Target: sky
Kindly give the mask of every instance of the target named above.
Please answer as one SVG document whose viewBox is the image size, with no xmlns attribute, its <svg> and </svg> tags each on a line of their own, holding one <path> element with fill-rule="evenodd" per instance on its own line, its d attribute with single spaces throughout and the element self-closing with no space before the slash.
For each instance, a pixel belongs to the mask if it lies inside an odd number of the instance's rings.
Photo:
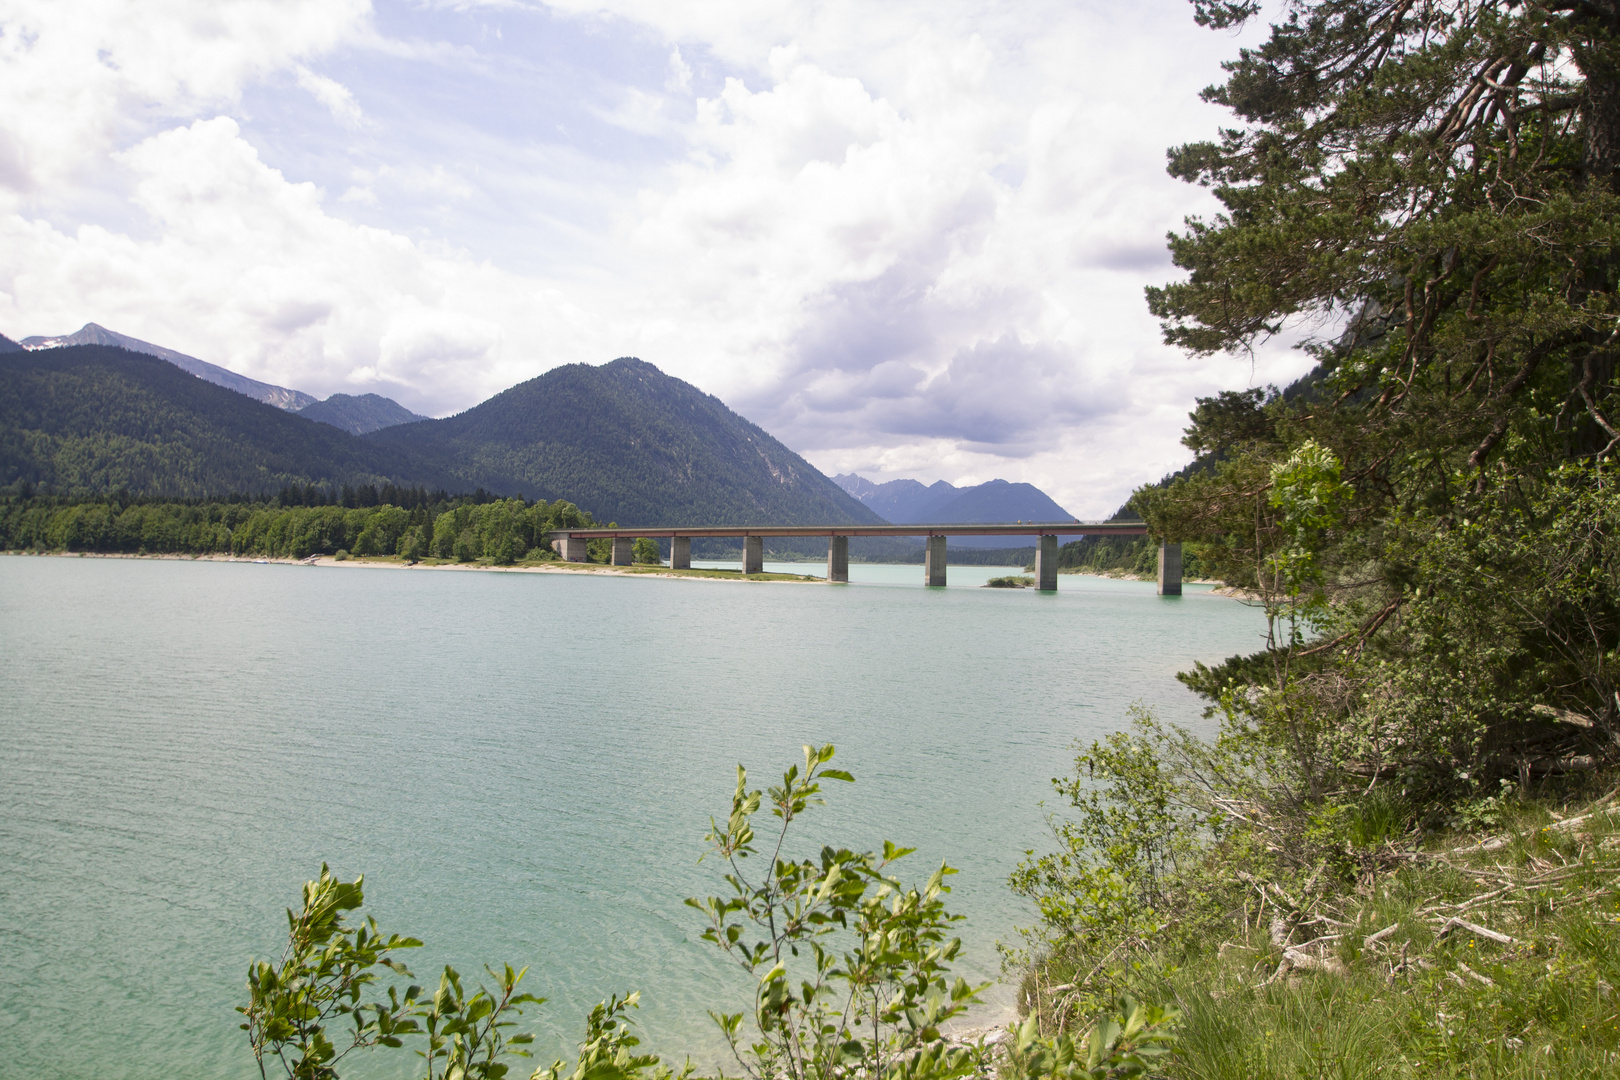
<svg viewBox="0 0 1620 1080">
<path fill-rule="evenodd" d="M 1188 215 L 1214 212 L 1211 195 L 1165 175 L 1166 148 L 1212 135 L 1231 118 L 1197 97 L 1261 25 L 1236 33 L 1198 28 L 1186 0 L 926 0 L 707 0 L 141 0 L 0 0 L 0 334 L 65 335 L 89 321 L 308 394 L 380 392 L 425 415 L 448 416 L 558 365 L 638 356 L 718 397 L 827 472 L 972 484 L 995 478 L 1034 483 L 1084 520 L 1110 514 L 1130 492 L 1189 461 L 1178 440 L 1196 396 L 1295 379 L 1311 362 L 1279 341 L 1251 355 L 1190 358 L 1163 344 L 1142 287 L 1176 279 L 1163 238 Z"/>
</svg>

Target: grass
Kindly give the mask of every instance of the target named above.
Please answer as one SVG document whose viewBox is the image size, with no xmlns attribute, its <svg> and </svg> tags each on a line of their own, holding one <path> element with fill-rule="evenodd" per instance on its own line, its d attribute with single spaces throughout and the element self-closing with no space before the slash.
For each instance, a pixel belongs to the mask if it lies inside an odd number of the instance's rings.
<svg viewBox="0 0 1620 1080">
<path fill-rule="evenodd" d="M 1407 1077 L 1443 1078 L 1620 1077 L 1620 844 L 1620 809 L 1600 800 L 1595 811 L 1573 811 L 1560 821 L 1547 805 L 1516 804 L 1490 838 L 1454 834 L 1416 850 L 1399 850 L 1393 843 L 1353 852 L 1366 869 L 1354 889 L 1336 897 L 1301 898 L 1299 906 L 1259 884 L 1252 889 L 1243 922 L 1218 940 L 1206 940 L 1176 967 L 1161 960 L 1139 969 L 1139 992 L 1179 1006 L 1185 1015 L 1180 1052 L 1167 1075 L 1204 1080 Z M 1455 917 L 1513 940 L 1505 943 L 1445 922 Z M 1049 986 L 1074 977 L 1050 963 L 1041 976 Z M 1285 964 L 1285 941 L 1307 960 Z"/>
</svg>

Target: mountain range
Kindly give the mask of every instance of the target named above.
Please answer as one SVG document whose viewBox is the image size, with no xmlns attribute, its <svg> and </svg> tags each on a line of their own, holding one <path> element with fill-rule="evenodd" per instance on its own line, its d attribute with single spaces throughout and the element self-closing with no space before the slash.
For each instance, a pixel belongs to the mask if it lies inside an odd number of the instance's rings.
<svg viewBox="0 0 1620 1080">
<path fill-rule="evenodd" d="M 0 356 L 0 488 L 44 487 L 67 492 L 114 492 L 194 497 L 231 493 L 271 493 L 288 484 L 335 486 L 385 483 L 573 501 L 603 520 L 624 524 L 877 523 L 883 520 L 792 451 L 713 397 L 639 359 L 623 358 L 601 366 L 578 364 L 557 367 L 452 418 L 398 424 L 358 436 L 193 376 L 170 361 L 119 346 L 92 344 L 9 351 Z"/>
<path fill-rule="evenodd" d="M 961 489 L 943 480 L 927 486 L 913 479 L 902 479 L 876 484 L 855 474 L 843 474 L 833 477 L 834 482 L 888 521 L 898 524 L 928 523 L 941 524 L 1073 521 L 1074 517 L 1038 488 L 1028 483 L 1012 483 L 999 479 Z"/>
<path fill-rule="evenodd" d="M 184 497 L 272 492 L 287 484 L 418 486 L 572 501 L 603 519 L 628 525 L 670 523 L 949 523 L 1071 520 L 1071 515 L 1033 485 L 995 480 L 968 488 L 905 479 L 876 484 L 852 473 L 830 480 L 799 456 L 712 396 L 636 358 L 557 367 L 453 417 L 425 419 L 384 396 L 333 394 L 325 400 L 239 375 L 217 365 L 89 323 L 73 335 L 0 340 L 0 487 L 32 486 L 84 494 L 116 490 Z M 1018 542 L 995 538 L 992 547 Z"/>
<path fill-rule="evenodd" d="M 1039 489 L 1027 483 L 1012 483 L 999 479 L 962 489 L 942 480 L 927 486 L 914 479 L 901 479 L 878 484 L 852 473 L 835 476 L 833 481 L 879 515 L 896 524 L 949 524 L 1071 521 L 1075 518 Z M 949 544 L 954 547 L 981 548 L 1020 548 L 1035 545 L 1035 535 L 1003 537 L 953 537 Z"/>
<path fill-rule="evenodd" d="M 91 322 L 72 334 L 53 337 L 32 336 L 22 339 L 20 347 L 31 351 L 83 345 L 111 346 L 158 357 L 202 379 L 286 411 L 297 412 L 356 434 L 363 434 L 394 424 L 408 423 L 426 418 L 409 411 L 391 399 L 374 394 L 355 396 L 336 394 L 322 401 L 304 392 L 258 381 L 189 355 L 113 331 Z"/>
</svg>

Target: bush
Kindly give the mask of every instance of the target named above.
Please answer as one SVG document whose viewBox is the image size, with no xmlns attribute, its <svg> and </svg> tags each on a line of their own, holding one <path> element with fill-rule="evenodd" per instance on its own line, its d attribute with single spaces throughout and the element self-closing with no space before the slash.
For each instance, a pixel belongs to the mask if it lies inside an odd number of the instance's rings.
<svg viewBox="0 0 1620 1080">
<path fill-rule="evenodd" d="M 709 922 L 702 937 L 744 970 L 755 990 L 742 1012 L 712 1012 L 743 1074 L 757 1080 L 968 1080 L 991 1067 L 988 1047 L 951 1045 L 940 1030 L 984 990 L 948 976 L 961 944 L 950 930 L 961 918 L 945 909 L 951 867 L 943 864 L 919 888 L 894 877 L 893 865 L 913 851 L 885 842 L 882 854 L 822 846 L 816 856 L 794 860 L 795 822 L 821 802 L 823 781 L 854 782 L 848 773 L 826 767 L 835 749 L 805 746 L 804 758 L 767 791 L 751 790 L 741 766 L 728 815 L 711 822 L 709 854 L 726 863 L 723 894 L 686 902 Z M 363 905 L 363 880 L 338 882 L 323 864 L 320 878 L 305 885 L 303 911 L 288 911 L 289 941 L 279 963 L 250 964 L 248 1005 L 238 1008 L 262 1077 L 274 1060 L 291 1080 L 337 1080 L 339 1063 L 354 1050 L 412 1047 L 426 1060 L 428 1080 L 502 1080 L 513 1057 L 527 1057 L 532 1035 L 511 1030 L 524 1009 L 544 1001 L 518 989 L 527 970 L 485 968 L 490 980 L 468 994 L 456 969 L 446 966 L 431 997 L 419 985 L 382 985 L 390 976 L 411 977 L 395 954 L 423 944 L 415 938 L 384 934 L 369 917 L 354 925 L 346 917 Z M 1026 1023 L 1004 1059 L 1011 1080 L 1103 1080 L 1141 1075 L 1172 1046 L 1176 1012 L 1126 1001 L 1083 1036 L 1045 1036 Z M 639 999 L 635 993 L 606 1000 L 591 1011 L 574 1068 L 559 1061 L 531 1073 L 531 1080 L 669 1080 L 677 1075 L 654 1054 L 637 1054 L 629 1012 Z M 754 822 L 766 805 L 777 822 L 762 845 L 756 844 Z"/>
</svg>

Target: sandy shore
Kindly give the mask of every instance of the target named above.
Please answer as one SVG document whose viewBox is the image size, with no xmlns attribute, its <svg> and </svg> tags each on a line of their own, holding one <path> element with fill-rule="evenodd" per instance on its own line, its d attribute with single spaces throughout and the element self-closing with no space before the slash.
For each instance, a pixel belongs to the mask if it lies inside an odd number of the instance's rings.
<svg viewBox="0 0 1620 1080">
<path fill-rule="evenodd" d="M 351 556 L 343 560 L 327 555 L 310 556 L 304 559 L 232 556 L 221 554 L 149 554 L 66 552 L 4 552 L 8 555 L 28 555 L 38 557 L 183 561 L 369 569 L 374 570 L 562 574 L 595 574 L 625 577 L 641 577 L 741 583 L 824 584 L 824 579 L 797 580 L 784 576 L 745 577 L 740 574 L 721 571 L 696 570 L 688 572 L 648 566 L 632 567 L 558 562 L 507 566 L 497 566 L 474 563 L 407 563 L 384 559 L 369 559 Z"/>
</svg>

